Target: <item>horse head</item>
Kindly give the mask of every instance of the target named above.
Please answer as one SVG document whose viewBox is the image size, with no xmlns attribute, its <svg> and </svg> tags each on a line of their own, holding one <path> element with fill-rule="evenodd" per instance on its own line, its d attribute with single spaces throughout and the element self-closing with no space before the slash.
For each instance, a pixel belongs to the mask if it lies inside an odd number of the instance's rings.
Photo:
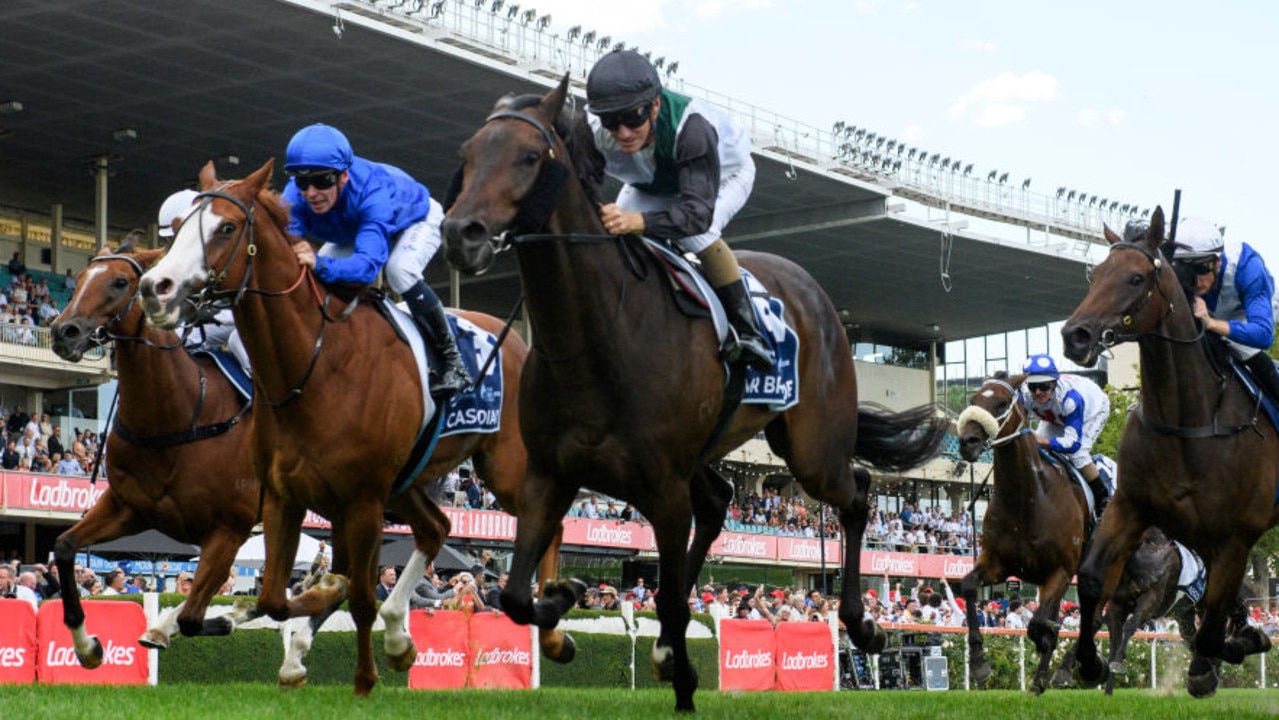
<svg viewBox="0 0 1279 720">
<path fill-rule="evenodd" d="M 1012 439 L 1027 422 L 1027 417 L 1017 397 L 1016 388 L 1026 379 L 1025 374 L 1009 379 L 1002 374 L 985 380 L 970 400 L 970 405 L 962 411 L 956 422 L 960 456 L 970 463 L 976 461 L 982 452 L 991 447 Z"/>
<path fill-rule="evenodd" d="M 506 96 L 499 100 L 481 128 L 461 146 L 462 165 L 449 192 L 451 201 L 442 230 L 447 259 L 456 269 L 469 274 L 481 274 L 492 266 L 498 253 L 508 247 L 508 237 L 524 233 L 573 231 L 562 217 L 592 217 L 594 212 L 560 213 L 561 202 L 575 202 L 584 207 L 589 204 L 580 184 L 570 183 L 572 134 L 589 129 L 584 122 L 573 123 L 564 105 L 569 91 L 567 73 L 556 88 L 544 95 Z M 563 192 L 572 186 L 572 194 Z"/>
<path fill-rule="evenodd" d="M 1185 290 L 1164 254 L 1164 215 L 1161 207 L 1156 207 L 1145 236 L 1126 241 L 1106 227 L 1104 231 L 1111 248 L 1107 259 L 1095 268 L 1088 293 L 1062 329 L 1064 355 L 1083 367 L 1092 367 L 1102 352 L 1115 344 L 1154 332 L 1178 304 L 1187 305 Z M 1189 319 L 1189 312 L 1180 313 Z"/>
<path fill-rule="evenodd" d="M 167 329 L 190 319 L 216 295 L 238 295 L 250 279 L 249 266 L 256 251 L 253 233 L 253 210 L 258 194 L 265 188 L 273 170 L 273 159 L 243 180 L 224 182 L 218 180 L 211 162 L 205 165 L 200 174 L 200 204 L 175 231 L 172 245 L 166 255 L 143 276 L 139 289 L 144 311 L 153 324 Z"/>
<path fill-rule="evenodd" d="M 135 332 L 140 326 L 141 318 L 136 302 L 138 285 L 145 270 L 159 258 L 164 250 L 150 250 L 136 253 L 131 245 L 122 245 L 118 250 L 102 249 L 77 276 L 75 290 L 66 307 L 51 324 L 52 350 L 66 361 L 78 362 L 90 347 L 102 344 L 113 337 L 111 328 L 117 328 L 116 333 L 128 332 L 122 328 L 132 321 Z"/>
</svg>

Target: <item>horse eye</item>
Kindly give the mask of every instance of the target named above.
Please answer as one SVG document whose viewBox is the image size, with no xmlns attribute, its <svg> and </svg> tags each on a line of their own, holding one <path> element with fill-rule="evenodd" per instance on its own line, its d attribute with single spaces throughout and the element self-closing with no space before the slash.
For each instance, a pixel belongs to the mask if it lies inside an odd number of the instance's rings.
<svg viewBox="0 0 1279 720">
<path fill-rule="evenodd" d="M 1130 284 L 1134 286 L 1139 286 L 1145 283 L 1145 276 L 1139 273 L 1134 273 L 1130 279 Z"/>
<path fill-rule="evenodd" d="M 540 151 L 528 151 L 522 159 L 522 164 L 527 165 L 534 165 L 538 163 L 542 154 Z"/>
<path fill-rule="evenodd" d="M 115 289 L 127 289 L 129 285 L 128 279 L 123 277 L 118 277 L 113 280 L 112 284 Z"/>
<path fill-rule="evenodd" d="M 236 229 L 236 225 L 231 222 L 225 222 L 219 229 L 219 233 L 228 235 L 234 233 Z"/>
</svg>

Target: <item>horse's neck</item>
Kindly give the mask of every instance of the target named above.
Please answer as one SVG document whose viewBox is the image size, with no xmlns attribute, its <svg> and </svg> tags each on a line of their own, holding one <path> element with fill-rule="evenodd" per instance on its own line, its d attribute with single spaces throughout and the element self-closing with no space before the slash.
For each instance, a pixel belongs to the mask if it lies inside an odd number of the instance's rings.
<svg viewBox="0 0 1279 720">
<path fill-rule="evenodd" d="M 996 448 L 994 458 L 995 491 L 994 502 L 1006 512 L 1020 515 L 1034 512 L 1035 508 L 1050 491 L 1046 484 L 1057 480 L 1060 476 L 1041 455 L 1033 433 L 1025 433 L 1013 441 Z"/>
<path fill-rule="evenodd" d="M 1200 342 L 1175 342 L 1156 336 L 1145 336 L 1139 340 L 1140 374 L 1141 378 L 1140 401 L 1143 414 L 1169 426 L 1207 425 L 1215 408 L 1217 373 Z M 1157 330 L 1158 334 L 1168 338 L 1191 338 L 1198 330 L 1191 319 L 1186 322 L 1164 322 Z M 1190 318 L 1189 308 L 1181 316 Z M 1172 315 L 1177 315 L 1181 308 L 1177 308 Z"/>
<path fill-rule="evenodd" d="M 155 328 L 148 323 L 142 323 L 143 328 L 136 341 L 129 339 L 115 341 L 116 366 L 118 375 L 120 421 L 136 432 L 145 435 L 170 433 L 184 429 L 190 424 L 201 401 L 201 372 L 196 361 L 185 351 L 175 333 Z M 138 327 L 141 311 L 137 310 L 137 318 L 130 317 L 121 322 L 121 326 Z"/>
</svg>

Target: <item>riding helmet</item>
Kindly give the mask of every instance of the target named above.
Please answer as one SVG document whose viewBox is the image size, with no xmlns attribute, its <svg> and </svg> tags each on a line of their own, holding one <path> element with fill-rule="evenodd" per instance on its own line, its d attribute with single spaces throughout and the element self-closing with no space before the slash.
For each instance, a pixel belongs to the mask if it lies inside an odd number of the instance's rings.
<svg viewBox="0 0 1279 720">
<path fill-rule="evenodd" d="M 322 123 L 316 123 L 300 130 L 292 138 L 287 146 L 285 168 L 286 172 L 295 173 L 329 169 L 343 171 L 349 169 L 352 163 L 353 153 L 348 139 L 337 129 Z"/>
<path fill-rule="evenodd" d="M 634 50 L 614 50 L 598 60 L 588 75 L 586 89 L 588 101 L 587 109 L 596 115 L 624 110 L 652 100 L 657 96 L 662 86 L 657 71 L 649 61 Z"/>
<path fill-rule="evenodd" d="M 1060 374 L 1052 357 L 1046 354 L 1036 354 L 1027 359 L 1023 367 L 1023 372 L 1029 374 L 1025 382 L 1032 383 L 1052 382 L 1059 379 Z"/>
<path fill-rule="evenodd" d="M 157 220 L 159 237 L 171 237 L 175 234 L 172 225 L 175 220 L 185 218 L 198 196 L 196 191 L 188 189 L 174 193 L 167 198 L 160 208 Z"/>
<path fill-rule="evenodd" d="M 1193 261 L 1210 259 L 1216 257 L 1223 247 L 1222 235 L 1216 226 L 1207 220 L 1200 218 L 1186 218 L 1179 223 L 1177 228 L 1176 247 L 1174 259 L 1178 261 Z"/>
</svg>

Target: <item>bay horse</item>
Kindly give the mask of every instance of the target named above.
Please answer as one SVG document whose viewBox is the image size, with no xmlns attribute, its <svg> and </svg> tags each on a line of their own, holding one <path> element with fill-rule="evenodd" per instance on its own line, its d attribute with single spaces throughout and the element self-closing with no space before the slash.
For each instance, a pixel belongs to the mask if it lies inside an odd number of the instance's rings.
<svg viewBox="0 0 1279 720">
<path fill-rule="evenodd" d="M 1087 537 L 1089 510 L 1082 488 L 1072 479 L 1062 463 L 1051 462 L 1043 456 L 1029 423 L 1029 415 L 1016 392 L 1028 375 L 1024 374 L 1009 378 L 986 378 L 956 422 L 960 455 L 973 463 L 986 448 L 994 448 L 994 488 L 983 522 L 981 550 L 972 570 L 961 580 L 961 592 L 966 604 L 971 680 L 982 683 L 992 674 L 977 621 L 978 589 L 1015 576 L 1039 586 L 1039 604 L 1026 630 L 1040 657 L 1030 689 L 1038 695 L 1047 688 L 1052 657 L 1057 645 L 1059 626 L 1056 616 L 1074 575 Z"/>
<path fill-rule="evenodd" d="M 1238 664 L 1249 654 L 1267 651 L 1271 642 L 1257 628 L 1236 626 L 1228 637 L 1227 623 L 1244 575 L 1249 550 L 1264 532 L 1279 523 L 1279 439 L 1272 423 L 1258 417 L 1257 403 L 1230 370 L 1221 340 L 1204 332 L 1191 312 L 1190 297 L 1168 260 L 1172 255 L 1164 240 L 1165 222 L 1162 208 L 1155 208 L 1146 236 L 1127 242 L 1107 228 L 1104 235 L 1111 246 L 1107 259 L 1095 268 L 1088 293 L 1061 329 L 1065 356 L 1089 368 L 1106 349 L 1120 342 L 1134 341 L 1139 345 L 1141 383 L 1139 399 L 1122 436 L 1118 459 L 1121 482 L 1078 572 L 1082 619 L 1078 658 L 1080 678 L 1090 685 L 1101 681 L 1108 668 L 1097 655 L 1095 610 L 1112 596 L 1123 567 L 1147 527 L 1154 525 L 1201 555 L 1207 569 L 1207 585 L 1202 601 L 1202 615 L 1187 684 L 1192 697 L 1213 695 L 1218 682 L 1214 658 Z"/>
<path fill-rule="evenodd" d="M 416 548 L 380 614 L 387 624 L 385 650 L 393 668 L 403 670 L 410 666 L 417 652 L 405 629 L 409 595 L 450 530 L 448 519 L 424 492 L 430 483 L 470 457 L 506 510 L 518 516 L 535 498 L 521 492 L 527 458 L 518 427 L 520 375 L 527 348 L 518 338 L 507 337 L 500 354 L 506 384 L 498 433 L 461 433 L 441 438 L 407 492 L 392 490 L 430 410 L 412 352 L 375 308 L 368 293 L 321 286 L 297 261 L 290 244 L 304 241 L 287 233 L 288 213 L 267 186 L 275 163 L 270 160 L 241 181 L 219 182 L 210 163 L 202 169 L 200 205 L 177 230 L 171 249 L 144 275 L 139 292 L 146 315 L 157 325 L 173 326 L 204 301 L 229 302 L 254 370 L 255 397 L 254 424 L 247 444 L 262 491 L 262 522 L 268 548 L 258 609 L 277 620 L 318 615 L 331 606 L 333 598 L 309 591 L 289 600 L 285 592 L 304 514 L 309 508 L 333 522 L 334 569 L 348 571 L 351 577 L 338 579 L 358 632 L 354 693 L 367 696 L 378 679 L 370 644 L 383 517 L 386 510 L 412 527 Z M 547 632 L 541 645 L 551 659 L 572 659 L 573 645 L 567 634 Z M 501 330 L 501 320 L 477 313 L 458 313 L 494 335 Z M 558 557 L 538 555 L 550 577 Z"/>
<path fill-rule="evenodd" d="M 789 260 L 761 253 L 738 252 L 738 258 L 785 306 L 785 318 L 799 336 L 799 404 L 781 413 L 751 404 L 724 412 L 726 373 L 712 324 L 682 315 L 672 300 L 662 263 L 634 237 L 605 236 L 593 201 L 597 195 L 579 133 L 587 131 L 583 118 L 564 111 L 568 76 L 546 95 L 500 99 L 485 124 L 462 146 L 463 164 L 443 227 L 447 256 L 452 265 L 467 274 L 486 270 L 507 234 L 545 231 L 553 235 L 521 237 L 514 244 L 534 340 L 521 391 L 521 429 L 531 456 L 523 492 L 532 509 L 520 515 L 510 578 L 501 598 L 504 609 L 515 622 L 553 628 L 573 603 L 577 588 L 561 581 L 536 602 L 528 589 L 533 567 L 580 488 L 588 487 L 634 505 L 653 523 L 664 590 L 657 598 L 661 630 L 651 658 L 656 676 L 673 683 L 677 710 L 693 711 L 697 675 L 688 658 L 685 637 L 689 614 L 686 598 L 721 527 L 733 487 L 707 465 L 763 429 L 769 443 L 812 497 L 835 507 L 845 532 L 840 616 L 859 648 L 876 653 L 884 644 L 884 632 L 864 615 L 859 589 L 861 539 L 867 519 L 870 471 L 851 462 L 856 457 L 883 468 L 912 468 L 936 454 L 946 427 L 930 405 L 894 415 L 858 407 L 855 371 L 847 336 L 831 302 L 810 275 Z"/>
<path fill-rule="evenodd" d="M 245 449 L 252 415 L 249 406 L 209 358 L 189 355 L 177 334 L 149 326 L 135 297 L 136 288 L 145 270 L 163 251 L 155 250 L 134 254 L 131 245 L 114 252 L 105 248 L 77 275 L 75 292 L 50 327 L 53 351 L 67 361 L 78 362 L 88 350 L 112 341 L 119 390 L 117 414 L 106 441 L 107 490 L 79 521 L 59 536 L 55 544 L 55 561 L 66 586 L 61 594 L 64 623 L 70 630 L 81 666 L 95 669 L 104 658 L 101 643 L 84 629 L 85 615 L 74 582 L 74 557 L 78 549 L 155 528 L 178 540 L 201 546 L 201 558 L 190 594 L 177 610 L 177 624 L 186 635 L 221 635 L 233 630 L 229 618 L 205 619 L 205 609 L 229 574 L 237 550 L 250 535 L 257 516 L 259 488 Z M 151 647 L 168 647 L 170 630 L 166 621 L 149 629 L 140 642 Z"/>
</svg>

